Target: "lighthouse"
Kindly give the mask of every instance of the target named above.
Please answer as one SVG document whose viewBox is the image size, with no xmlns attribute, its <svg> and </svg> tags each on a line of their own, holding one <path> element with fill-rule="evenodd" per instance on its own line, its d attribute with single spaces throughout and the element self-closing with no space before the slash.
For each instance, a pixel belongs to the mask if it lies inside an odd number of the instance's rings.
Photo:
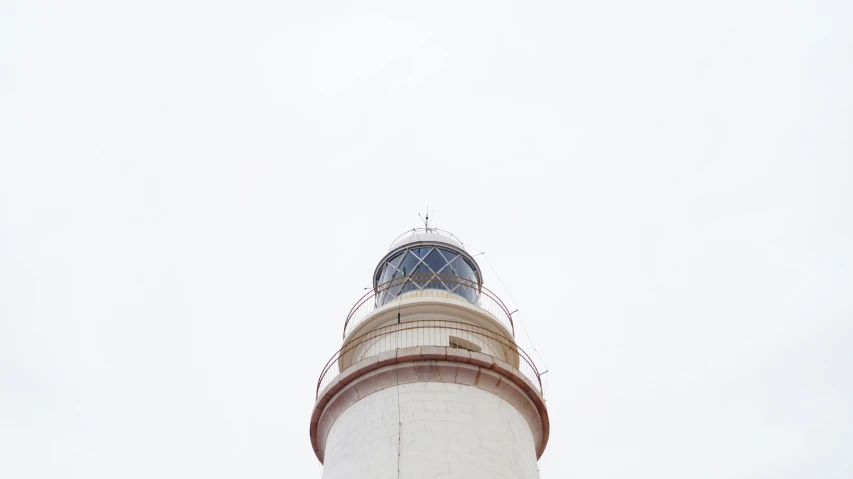
<svg viewBox="0 0 853 479">
<path fill-rule="evenodd" d="M 325 364 L 317 382 L 316 399 L 310 423 L 310 443 L 323 468 L 323 479 L 483 479 L 502 478 L 537 479 L 539 461 L 549 438 L 549 422 L 539 372 L 530 357 L 516 344 L 512 314 L 500 298 L 484 286 L 480 266 L 456 236 L 428 225 L 409 231 L 396 239 L 373 272 L 373 287 L 357 300 L 343 322 L 342 346 Z"/>
</svg>

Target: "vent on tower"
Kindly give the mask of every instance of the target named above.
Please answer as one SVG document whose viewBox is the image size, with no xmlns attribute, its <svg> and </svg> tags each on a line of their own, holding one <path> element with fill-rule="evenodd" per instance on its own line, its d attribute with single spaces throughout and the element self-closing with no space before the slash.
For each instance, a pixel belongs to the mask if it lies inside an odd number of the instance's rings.
<svg viewBox="0 0 853 479">
<path fill-rule="evenodd" d="M 482 352 L 482 348 L 478 345 L 472 342 L 465 339 L 453 336 L 449 336 L 449 346 L 452 348 L 464 349 L 473 352 Z"/>
</svg>

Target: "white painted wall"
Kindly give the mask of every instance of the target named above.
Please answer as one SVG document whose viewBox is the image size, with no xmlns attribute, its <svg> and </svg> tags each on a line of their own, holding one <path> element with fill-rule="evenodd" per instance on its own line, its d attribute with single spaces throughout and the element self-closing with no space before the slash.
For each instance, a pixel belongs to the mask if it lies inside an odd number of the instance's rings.
<svg viewBox="0 0 853 479">
<path fill-rule="evenodd" d="M 449 383 L 430 382 L 406 384 L 378 391 L 355 403 L 338 418 L 330 430 L 326 443 L 324 479 L 398 479 L 398 430 L 402 439 L 399 443 L 400 458 L 399 463 L 399 479 L 537 479 L 537 467 L 533 436 L 527 422 L 513 406 L 498 396 L 474 387 Z"/>
<path fill-rule="evenodd" d="M 386 351 L 413 346 L 437 346 L 446 347 L 450 346 L 450 337 L 452 336 L 464 339 L 473 343 L 481 348 L 480 352 L 507 361 L 507 356 L 503 345 L 488 335 L 461 329 L 454 329 L 446 324 L 444 327 L 410 329 L 381 336 L 371 341 L 366 341 L 354 349 L 353 363 Z M 519 360 L 508 361 L 515 366 Z M 513 352 L 517 357 L 517 352 Z"/>
</svg>

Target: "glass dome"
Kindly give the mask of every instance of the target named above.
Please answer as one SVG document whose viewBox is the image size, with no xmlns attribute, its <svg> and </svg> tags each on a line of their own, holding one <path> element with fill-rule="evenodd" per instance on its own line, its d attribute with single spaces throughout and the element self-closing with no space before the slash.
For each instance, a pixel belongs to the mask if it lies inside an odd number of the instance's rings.
<svg viewBox="0 0 853 479">
<path fill-rule="evenodd" d="M 392 300 L 409 292 L 430 289 L 444 290 L 457 295 L 468 302 L 477 303 L 481 281 L 480 273 L 473 259 L 466 253 L 449 244 L 426 244 L 422 240 L 396 248 L 379 263 L 374 278 L 374 287 L 377 292 L 377 306 L 381 306 Z"/>
</svg>

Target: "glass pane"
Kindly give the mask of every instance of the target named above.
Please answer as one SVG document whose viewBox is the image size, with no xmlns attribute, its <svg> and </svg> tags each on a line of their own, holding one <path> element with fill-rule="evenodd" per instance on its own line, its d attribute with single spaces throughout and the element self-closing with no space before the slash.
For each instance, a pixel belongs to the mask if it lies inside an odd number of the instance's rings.
<svg viewBox="0 0 853 479">
<path fill-rule="evenodd" d="M 428 269 L 426 265 L 420 263 L 417 267 L 412 278 L 413 281 L 417 283 L 420 288 L 426 287 L 433 277 L 433 273 Z"/>
<path fill-rule="evenodd" d="M 465 291 L 467 296 L 468 301 L 472 302 L 472 303 L 476 302 L 477 296 L 477 290 L 471 287 L 465 287 Z"/>
<path fill-rule="evenodd" d="M 467 278 L 467 265 L 461 257 L 457 257 L 451 264 L 451 267 L 454 275 L 464 278 Z"/>
<path fill-rule="evenodd" d="M 392 279 L 394 279 L 399 278 L 403 276 L 403 273 L 399 270 L 393 270 L 393 272 L 391 278 Z"/>
<path fill-rule="evenodd" d="M 426 247 L 424 248 L 414 248 L 409 251 L 411 251 L 419 258 L 421 259 L 425 257 L 430 251 L 433 248 Z"/>
<path fill-rule="evenodd" d="M 395 297 L 403 294 L 409 290 L 411 290 L 411 284 L 406 278 L 401 278 L 389 291 L 394 294 Z"/>
<path fill-rule="evenodd" d="M 393 257 L 386 263 L 385 270 L 380 280 L 380 284 L 388 281 L 400 275 L 395 268 L 402 260 L 404 258 L 405 252 L 403 252 L 398 254 Z"/>
<path fill-rule="evenodd" d="M 472 264 L 467 261 L 465 261 L 466 266 L 467 266 L 470 271 L 470 279 L 474 280 L 475 281 L 477 280 L 476 269 Z"/>
<path fill-rule="evenodd" d="M 385 283 L 391 279 L 392 279 L 393 275 L 396 270 L 391 267 L 388 265 L 386 265 L 381 277 L 379 281 L 379 285 Z"/>
<path fill-rule="evenodd" d="M 391 287 L 387 291 L 388 300 L 395 298 L 400 292 L 404 285 L 403 280 L 398 282 L 392 283 Z"/>
<path fill-rule="evenodd" d="M 470 266 L 464 259 L 460 257 L 459 259 L 461 272 L 460 272 L 462 277 L 476 281 L 476 277 L 473 272 L 473 270 Z"/>
<path fill-rule="evenodd" d="M 435 271 L 443 276 L 445 275 L 452 276 L 456 275 L 455 271 L 449 265 L 459 254 L 446 250 L 442 249 L 438 251 L 440 251 L 445 259 L 447 263 L 441 271 Z"/>
<path fill-rule="evenodd" d="M 392 300 L 398 295 L 400 290 L 402 287 L 403 281 L 402 280 L 398 281 L 393 281 L 389 283 L 386 283 L 382 290 L 380 290 L 379 299 L 379 305 L 383 305 Z"/>
<path fill-rule="evenodd" d="M 387 292 L 381 292 L 378 298 L 378 305 L 376 306 L 381 306 L 385 304 L 391 299 Z"/>
<path fill-rule="evenodd" d="M 419 260 L 411 251 L 405 254 L 405 257 L 400 264 L 398 268 L 404 276 L 410 274 Z"/>
<path fill-rule="evenodd" d="M 395 267 L 396 269 L 402 260 L 405 254 L 405 252 L 401 252 L 403 253 L 399 253 L 390 259 L 388 262 L 390 264 L 394 267 Z"/>
<path fill-rule="evenodd" d="M 437 250 L 433 250 L 426 258 L 424 261 L 434 273 L 438 272 L 446 265 L 446 260 L 441 256 Z"/>
<path fill-rule="evenodd" d="M 439 249 L 439 250 L 449 264 L 457 255 L 458 254 L 451 251 L 443 249 Z"/>
</svg>

